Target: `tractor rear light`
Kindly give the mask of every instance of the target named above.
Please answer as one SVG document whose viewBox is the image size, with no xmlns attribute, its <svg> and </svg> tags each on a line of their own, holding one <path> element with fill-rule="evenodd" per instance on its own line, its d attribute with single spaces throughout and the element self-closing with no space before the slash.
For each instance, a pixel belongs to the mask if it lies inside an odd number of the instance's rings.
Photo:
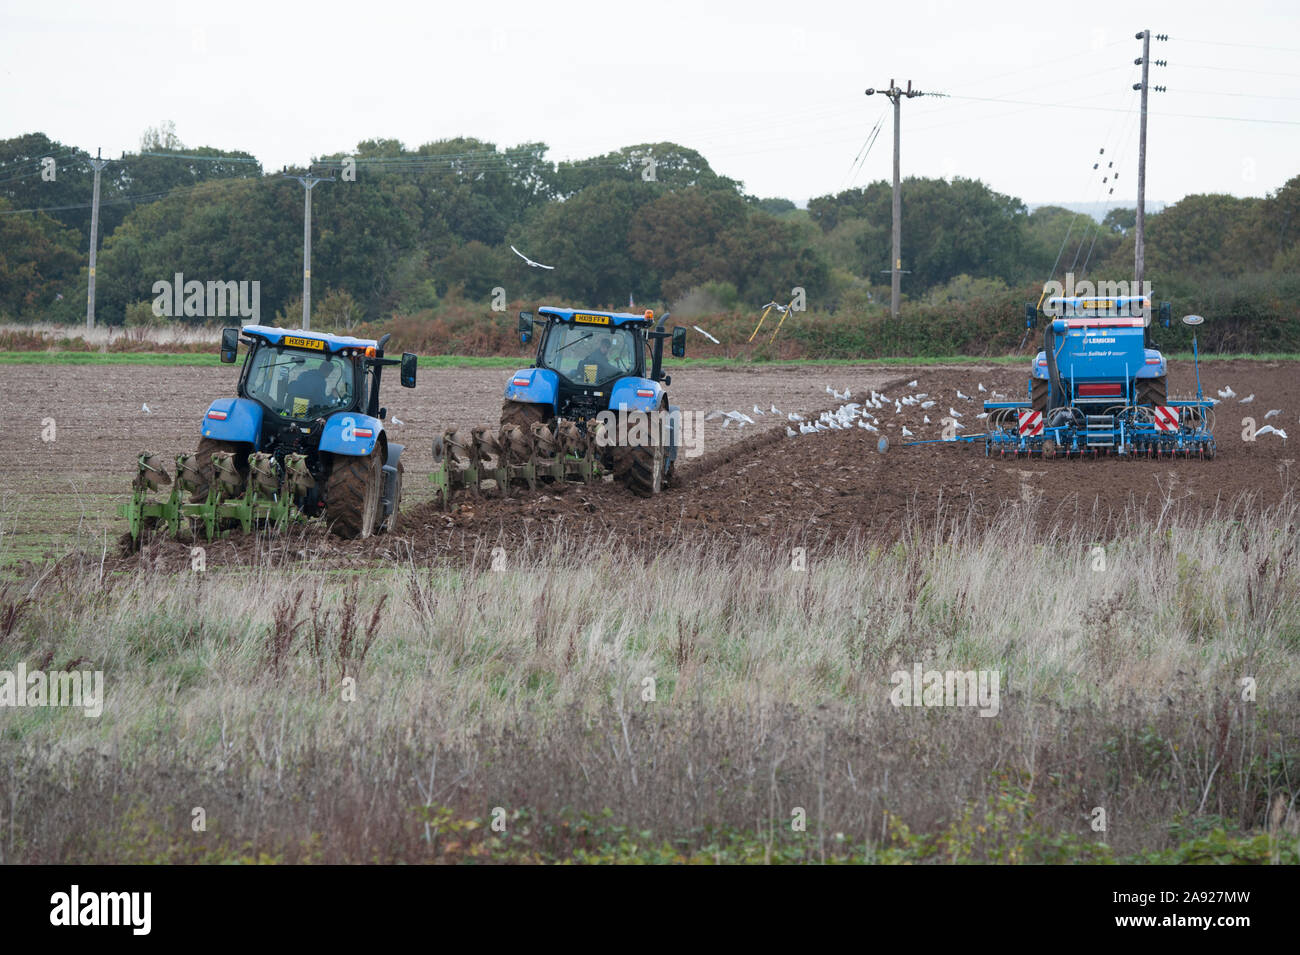
<svg viewBox="0 0 1300 955">
<path fill-rule="evenodd" d="M 1157 358 L 1149 358 L 1145 360 L 1147 365 L 1158 365 L 1161 363 L 1161 359 Z"/>
<path fill-rule="evenodd" d="M 228 416 L 227 412 L 214 410 L 207 413 L 207 417 L 210 419 L 222 421 L 226 420 Z"/>
<path fill-rule="evenodd" d="M 361 438 L 368 438 L 373 437 L 373 430 L 371 429 L 356 428 L 354 432 L 355 436 Z"/>
<path fill-rule="evenodd" d="M 513 378 L 511 384 L 514 386 L 525 387 L 530 384 L 530 380 L 527 378 Z"/>
<path fill-rule="evenodd" d="M 637 389 L 636 393 L 637 397 L 650 398 L 654 397 L 654 391 L 650 389 Z"/>
<path fill-rule="evenodd" d="M 377 349 L 373 346 L 367 346 L 365 349 L 365 356 L 371 358 L 376 357 L 377 353 Z"/>
</svg>

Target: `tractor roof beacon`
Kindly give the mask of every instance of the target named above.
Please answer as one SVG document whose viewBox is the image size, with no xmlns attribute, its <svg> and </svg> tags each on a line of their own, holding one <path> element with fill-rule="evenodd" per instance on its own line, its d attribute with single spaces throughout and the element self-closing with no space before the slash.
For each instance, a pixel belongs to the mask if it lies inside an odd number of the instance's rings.
<svg viewBox="0 0 1300 955">
<path fill-rule="evenodd" d="M 685 327 L 665 331 L 666 313 L 656 321 L 653 312 L 633 313 L 545 306 L 518 314 L 520 342 L 529 345 L 539 327 L 533 364 L 512 373 L 505 387 L 499 433 L 476 427 L 468 434 L 452 428 L 435 441 L 433 481 L 440 500 L 446 504 L 454 487 L 477 489 L 480 478 L 491 477 L 503 494 L 515 482 L 535 487 L 538 480 L 592 482 L 608 471 L 638 495 L 656 495 L 672 477 L 681 441 L 681 411 L 669 402 L 667 390 L 672 378 L 663 371 L 663 342 L 670 339 L 673 358 L 685 356 Z"/>
<path fill-rule="evenodd" d="M 388 336 L 375 340 L 258 325 L 222 330 L 220 353 L 222 363 L 235 363 L 241 342 L 247 349 L 234 396 L 213 400 L 202 420 L 198 451 L 176 456 L 176 481 L 167 500 L 153 500 L 148 493 L 172 481 L 159 454 L 140 455 L 132 502 L 121 509 L 130 523 L 131 540 L 137 544 L 143 527 L 153 525 L 179 535 L 182 525 L 211 538 L 237 526 L 248 532 L 257 524 L 325 516 L 337 536 L 359 538 L 395 530 L 400 506 L 403 446 L 388 439 L 384 424 L 388 410 L 379 404 L 383 368 L 398 364 L 403 387 L 415 387 L 418 357 L 408 353 L 397 359 L 383 357 Z"/>
</svg>

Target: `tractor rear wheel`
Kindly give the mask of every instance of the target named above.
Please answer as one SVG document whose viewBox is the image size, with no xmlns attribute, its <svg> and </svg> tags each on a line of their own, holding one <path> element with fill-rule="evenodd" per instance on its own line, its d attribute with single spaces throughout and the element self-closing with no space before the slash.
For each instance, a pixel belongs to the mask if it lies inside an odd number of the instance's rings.
<svg viewBox="0 0 1300 955">
<path fill-rule="evenodd" d="M 551 415 L 547 406 L 541 404 L 511 401 L 504 401 L 502 408 L 500 422 L 501 426 L 512 424 L 519 426 L 526 435 L 531 433 L 531 424 L 545 422 Z"/>
<path fill-rule="evenodd" d="M 334 534 L 345 539 L 365 539 L 374 533 L 379 522 L 383 484 L 382 453 L 378 446 L 370 455 L 359 457 L 336 455 L 333 467 L 325 485 L 324 502 L 325 515 Z"/>
<path fill-rule="evenodd" d="M 1030 404 L 1034 411 L 1047 414 L 1048 410 L 1048 396 L 1052 390 L 1052 383 L 1046 378 L 1033 378 L 1030 384 Z"/>
<path fill-rule="evenodd" d="M 1165 405 L 1167 401 L 1167 380 L 1165 375 L 1153 378 L 1143 378 L 1137 380 L 1136 397 L 1136 404 L 1146 406 Z"/>
<path fill-rule="evenodd" d="M 202 503 L 207 500 L 209 489 L 215 477 L 214 469 L 211 458 L 213 453 L 222 452 L 230 452 L 234 455 L 237 469 L 246 479 L 248 471 L 247 455 L 248 445 L 202 437 L 199 442 L 196 452 L 197 464 L 200 480 L 191 498 L 191 503 Z"/>
<path fill-rule="evenodd" d="M 1050 380 L 1033 378 L 1031 382 L 1031 404 L 1032 410 L 1045 414 L 1047 410 Z"/>
<path fill-rule="evenodd" d="M 386 518 L 381 512 L 377 516 L 378 526 L 377 533 L 395 533 L 399 517 L 403 478 L 403 466 L 400 457 L 395 466 L 396 470 L 393 504 L 392 512 Z M 382 513 L 382 495 L 378 506 Z"/>
<path fill-rule="evenodd" d="M 614 444 L 613 449 L 614 477 L 639 496 L 647 497 L 659 494 L 664 487 L 667 456 L 667 451 L 658 434 L 651 434 L 649 445 Z M 629 433 L 632 429 L 628 426 L 623 433 Z"/>
</svg>

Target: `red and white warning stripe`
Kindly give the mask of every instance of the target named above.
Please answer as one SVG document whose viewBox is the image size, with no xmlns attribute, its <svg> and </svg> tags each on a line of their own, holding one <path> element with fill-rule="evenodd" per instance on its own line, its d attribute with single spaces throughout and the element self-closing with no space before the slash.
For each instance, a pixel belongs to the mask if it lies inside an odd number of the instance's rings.
<svg viewBox="0 0 1300 955">
<path fill-rule="evenodd" d="M 1034 437 L 1043 435 L 1044 428 L 1042 412 L 1037 410 L 1019 412 L 1018 416 L 1019 434 L 1023 437 Z"/>
<path fill-rule="evenodd" d="M 1174 432 L 1178 430 L 1179 422 L 1179 410 L 1171 406 L 1153 406 L 1153 412 L 1155 424 L 1158 430 L 1169 432 Z"/>
</svg>

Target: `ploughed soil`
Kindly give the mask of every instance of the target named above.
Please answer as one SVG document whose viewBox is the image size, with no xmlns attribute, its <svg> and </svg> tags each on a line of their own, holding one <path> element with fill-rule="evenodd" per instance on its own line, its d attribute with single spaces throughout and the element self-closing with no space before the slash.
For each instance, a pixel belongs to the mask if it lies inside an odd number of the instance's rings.
<svg viewBox="0 0 1300 955">
<path fill-rule="evenodd" d="M 514 489 L 509 496 L 459 491 L 446 511 L 433 504 L 427 489 L 431 434 L 453 424 L 495 423 L 501 372 L 437 372 L 428 376 L 439 393 L 436 409 L 404 395 L 396 416 L 420 421 L 405 470 L 407 491 L 398 532 L 364 541 L 341 541 L 313 524 L 280 536 L 246 535 L 206 545 L 208 567 L 271 558 L 347 567 L 393 558 L 426 562 L 487 563 L 495 546 L 517 555 L 558 546 L 591 550 L 625 546 L 649 556 L 681 543 L 730 550 L 757 538 L 777 547 L 806 546 L 812 553 L 839 544 L 887 544 L 908 533 L 984 525 L 1011 514 L 1047 535 L 1081 527 L 1098 540 L 1164 521 L 1237 513 L 1291 502 L 1294 455 L 1289 442 L 1300 437 L 1300 366 L 1283 362 L 1217 361 L 1201 366 L 1206 395 L 1230 386 L 1237 394 L 1216 407 L 1218 454 L 1214 460 L 986 458 L 982 441 L 941 442 L 941 419 L 957 411 L 961 437 L 983 434 L 982 399 L 1022 395 L 1026 387 L 1026 366 L 854 368 L 682 372 L 673 400 L 692 412 L 743 410 L 755 422 L 742 428 L 719 417 L 701 425 L 697 456 L 682 459 L 673 484 L 655 499 L 639 498 L 613 482 Z M 861 428 L 788 436 L 790 411 L 810 419 L 846 403 L 825 391 L 827 385 L 860 403 L 879 390 L 891 400 L 872 412 L 879 434 Z M 189 543 L 153 539 L 136 554 L 120 554 L 115 566 L 189 567 Z M 1170 372 L 1170 397 L 1193 396 L 1196 387 L 1190 363 Z M 1244 418 L 1288 431 L 1288 440 L 1271 433 L 1246 440 Z M 925 392 L 934 407 L 905 406 L 896 414 L 892 399 Z M 119 454 L 120 475 L 130 471 L 132 454 Z M 411 421 L 394 430 L 406 435 L 417 429 Z M 889 438 L 887 451 L 878 450 L 880 434 Z"/>
</svg>

